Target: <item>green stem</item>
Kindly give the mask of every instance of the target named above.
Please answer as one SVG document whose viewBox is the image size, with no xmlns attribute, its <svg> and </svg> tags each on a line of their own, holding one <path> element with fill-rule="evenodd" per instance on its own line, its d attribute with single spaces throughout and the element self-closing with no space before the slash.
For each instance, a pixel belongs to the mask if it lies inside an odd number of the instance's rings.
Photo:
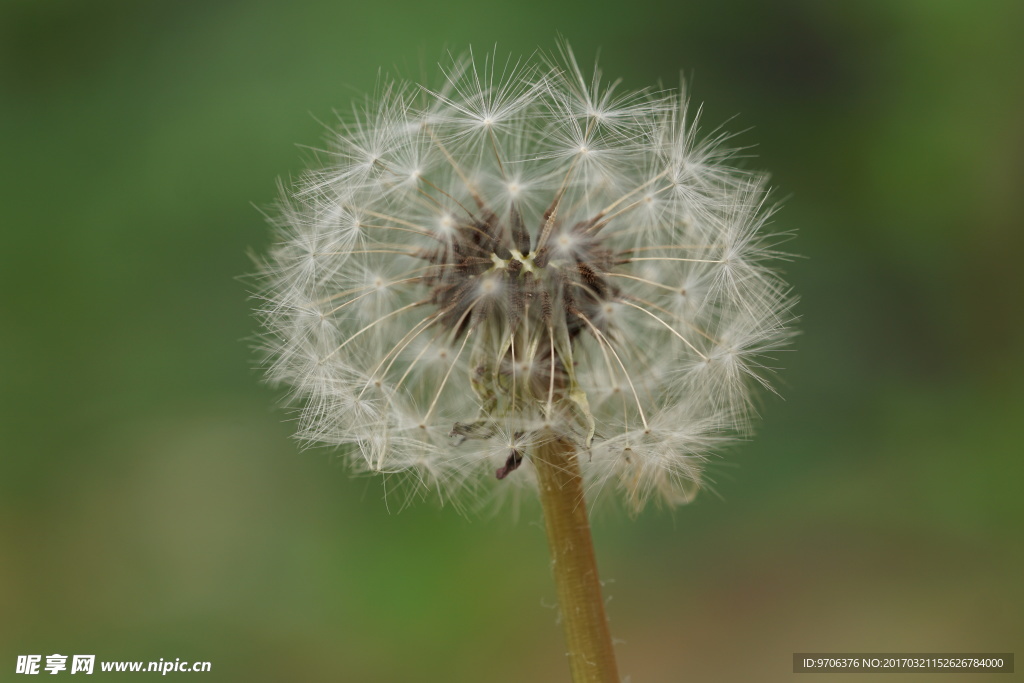
<svg viewBox="0 0 1024 683">
<path fill-rule="evenodd" d="M 606 615 L 593 547 L 582 482 L 575 446 L 566 440 L 554 439 L 537 447 L 531 457 L 537 473 L 556 586 L 572 675 L 573 683 L 620 683 Z"/>
</svg>

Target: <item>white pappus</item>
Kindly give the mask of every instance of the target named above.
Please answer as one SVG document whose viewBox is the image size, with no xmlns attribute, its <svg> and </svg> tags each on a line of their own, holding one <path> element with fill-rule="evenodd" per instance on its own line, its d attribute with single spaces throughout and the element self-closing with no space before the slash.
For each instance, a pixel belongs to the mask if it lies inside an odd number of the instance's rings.
<svg viewBox="0 0 1024 683">
<path fill-rule="evenodd" d="M 501 487 L 532 481 L 528 454 L 543 439 L 569 439 L 577 445 L 585 479 L 594 487 L 615 482 L 636 510 L 653 497 L 673 505 L 690 501 L 700 487 L 703 466 L 711 452 L 750 427 L 752 387 L 767 384 L 767 359 L 790 339 L 794 298 L 777 271 L 779 234 L 767 233 L 766 176 L 736 168 L 724 133 L 700 139 L 684 93 L 671 91 L 623 92 L 582 71 L 567 46 L 558 57 L 528 62 L 452 58 L 433 87 L 387 80 L 331 133 L 324 166 L 307 172 L 284 194 L 276 220 L 277 242 L 259 267 L 259 314 L 269 380 L 291 386 L 298 410 L 299 437 L 314 443 L 347 444 L 358 469 L 386 473 L 407 472 L 445 497 L 465 484 L 476 486 L 497 474 Z"/>
</svg>

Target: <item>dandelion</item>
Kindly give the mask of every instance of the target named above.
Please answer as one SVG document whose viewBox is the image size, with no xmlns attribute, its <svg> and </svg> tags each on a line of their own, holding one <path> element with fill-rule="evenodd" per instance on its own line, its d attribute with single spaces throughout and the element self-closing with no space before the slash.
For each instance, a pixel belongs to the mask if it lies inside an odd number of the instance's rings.
<svg viewBox="0 0 1024 683">
<path fill-rule="evenodd" d="M 324 167 L 307 172 L 284 196 L 277 224 L 279 240 L 261 267 L 261 313 L 270 380 L 291 386 L 298 410 L 299 436 L 309 442 L 347 445 L 357 470 L 402 474 L 448 500 L 461 488 L 536 486 L 544 508 L 574 680 L 617 680 L 584 505 L 584 489 L 618 488 L 634 511 L 654 499 L 670 505 L 690 502 L 702 484 L 702 468 L 712 451 L 750 429 L 753 386 L 767 386 L 771 354 L 787 343 L 793 297 L 775 269 L 779 236 L 767 232 L 766 178 L 736 167 L 724 133 L 701 140 L 684 92 L 626 91 L 582 71 L 567 46 L 558 57 L 537 63 L 457 58 L 444 69 L 437 88 L 387 80 L 332 133 Z"/>
</svg>

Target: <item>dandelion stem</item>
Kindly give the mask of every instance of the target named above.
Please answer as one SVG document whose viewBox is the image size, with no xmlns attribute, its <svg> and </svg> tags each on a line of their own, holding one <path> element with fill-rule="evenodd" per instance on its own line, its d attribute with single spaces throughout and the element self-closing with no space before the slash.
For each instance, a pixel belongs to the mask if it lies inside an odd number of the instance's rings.
<svg viewBox="0 0 1024 683">
<path fill-rule="evenodd" d="M 571 672 L 574 683 L 619 683 L 617 668 L 603 600 L 586 508 L 581 473 L 574 445 L 565 439 L 553 438 L 538 445 L 531 456 L 538 477 L 540 493 Z"/>
</svg>

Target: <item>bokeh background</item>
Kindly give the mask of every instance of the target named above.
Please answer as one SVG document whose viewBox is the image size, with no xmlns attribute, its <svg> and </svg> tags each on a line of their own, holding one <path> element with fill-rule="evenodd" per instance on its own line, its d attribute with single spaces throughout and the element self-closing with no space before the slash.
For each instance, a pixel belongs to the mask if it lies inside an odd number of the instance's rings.
<svg viewBox="0 0 1024 683">
<path fill-rule="evenodd" d="M 689 2 L 683 1 L 323 2 L 7 0 L 0 9 L 0 678 L 12 679 L 17 654 L 92 653 L 102 660 L 211 660 L 210 674 L 169 674 L 213 681 L 510 682 L 568 680 L 539 510 L 535 505 L 466 517 L 428 502 L 398 512 L 375 479 L 353 479 L 328 451 L 299 451 L 275 390 L 262 385 L 246 340 L 255 331 L 243 276 L 271 239 L 260 211 L 275 199 L 275 180 L 298 173 L 334 115 L 375 84 L 379 67 L 416 77 L 452 46 L 521 54 L 554 47 L 558 33 L 630 89 L 689 76 L 707 124 L 738 130 L 787 202 L 775 225 L 798 232 L 787 274 L 801 296 L 802 336 L 782 361 L 781 398 L 766 398 L 759 437 L 727 452 L 712 468 L 716 491 L 677 511 L 651 510 L 632 520 L 610 505 L 595 512 L 595 535 L 622 672 L 633 682 L 792 680 L 791 653 L 809 651 L 1024 652 L 1024 496 L 1024 359 L 1022 185 L 1024 178 L 1024 3 L 926 0 Z M 948 683 L 990 678 L 945 674 Z"/>
</svg>

